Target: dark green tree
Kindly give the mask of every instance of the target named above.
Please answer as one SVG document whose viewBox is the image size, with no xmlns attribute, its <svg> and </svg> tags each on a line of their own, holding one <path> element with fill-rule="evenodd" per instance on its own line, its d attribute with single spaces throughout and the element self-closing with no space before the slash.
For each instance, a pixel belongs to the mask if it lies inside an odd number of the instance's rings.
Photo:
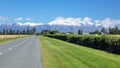
<svg viewBox="0 0 120 68">
<path fill-rule="evenodd" d="M 99 34 L 101 33 L 97 30 L 93 33 L 98 34 Z"/>
<path fill-rule="evenodd" d="M 115 29 L 115 34 L 119 34 L 119 29 L 117 25 Z"/>
<path fill-rule="evenodd" d="M 101 33 L 106 34 L 106 31 L 104 27 L 101 29 Z"/>
<path fill-rule="evenodd" d="M 26 34 L 29 35 L 30 34 L 30 30 L 28 26 Z"/>
<path fill-rule="evenodd" d="M 36 32 L 36 28 L 35 27 L 31 29 L 31 34 L 35 34 Z"/>
<path fill-rule="evenodd" d="M 101 33 L 97 30 L 93 32 L 90 32 L 90 34 L 99 34 Z"/>
<path fill-rule="evenodd" d="M 4 33 L 8 34 L 8 29 L 4 30 L 6 29 L 3 29 L 3 34 L 6 34 Z"/>
<path fill-rule="evenodd" d="M 23 30 L 23 34 L 26 34 L 26 32 L 27 31 Z"/>
<path fill-rule="evenodd" d="M 9 31 L 9 34 L 13 34 L 13 30 L 11 28 Z"/>
<path fill-rule="evenodd" d="M 16 34 L 20 34 L 20 30 L 18 28 Z"/>
<path fill-rule="evenodd" d="M 115 28 L 109 28 L 109 34 L 119 34 L 120 32 L 119 28 L 118 27 L 117 25 Z"/>
<path fill-rule="evenodd" d="M 15 30 L 12 30 L 12 34 L 15 34 Z"/>
<path fill-rule="evenodd" d="M 83 33 L 83 31 L 79 29 L 78 32 L 79 35 L 82 35 Z"/>
<path fill-rule="evenodd" d="M 74 34 L 74 32 L 66 32 L 69 34 Z"/>
<path fill-rule="evenodd" d="M 5 34 L 5 29 L 3 29 L 3 34 Z"/>
<path fill-rule="evenodd" d="M 52 34 L 56 34 L 60 32 L 57 30 L 52 30 L 48 33 Z"/>
</svg>

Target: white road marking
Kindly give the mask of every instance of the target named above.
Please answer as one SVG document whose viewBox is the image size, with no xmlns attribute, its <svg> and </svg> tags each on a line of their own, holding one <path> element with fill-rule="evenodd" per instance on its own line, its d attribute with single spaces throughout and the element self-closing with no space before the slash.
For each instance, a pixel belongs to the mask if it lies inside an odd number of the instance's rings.
<svg viewBox="0 0 120 68">
<path fill-rule="evenodd" d="M 0 52 L 0 55 L 4 54 Z"/>
</svg>

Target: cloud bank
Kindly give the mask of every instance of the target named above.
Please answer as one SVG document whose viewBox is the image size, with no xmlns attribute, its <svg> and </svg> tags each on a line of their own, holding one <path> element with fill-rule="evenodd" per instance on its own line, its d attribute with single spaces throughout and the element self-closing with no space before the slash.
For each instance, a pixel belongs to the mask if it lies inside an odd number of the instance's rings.
<svg viewBox="0 0 120 68">
<path fill-rule="evenodd" d="M 98 27 L 105 27 L 106 28 L 113 27 L 117 26 L 120 27 L 120 19 L 116 19 L 106 18 L 102 20 L 95 20 L 89 17 L 81 18 L 76 18 L 70 17 L 66 18 L 62 17 L 58 17 L 53 20 L 47 23 L 48 26 L 49 25 L 59 25 L 74 26 L 81 26 L 88 27 L 92 27 L 92 26 L 97 28 Z M 21 25 L 28 25 L 32 26 L 41 25 L 46 25 L 46 24 L 42 23 L 30 22 L 31 21 L 34 19 L 29 18 L 17 17 L 19 18 L 15 18 L 14 21 L 15 22 L 20 24 Z M 1 16 L 0 17 L 0 21 L 3 20 L 4 22 L 5 18 L 6 17 Z M 24 23 L 21 23 L 21 21 L 24 21 Z M 26 21 L 28 22 L 25 22 Z"/>
<path fill-rule="evenodd" d="M 97 27 L 101 26 L 106 28 L 118 26 L 119 28 L 120 24 L 120 19 L 116 20 L 117 19 L 112 19 L 108 18 L 101 20 L 92 20 L 92 19 L 88 17 L 82 18 L 73 18 L 71 17 L 67 18 L 61 17 L 57 17 L 56 19 L 48 23 L 50 25 L 62 25 L 75 26 L 84 26 L 88 27 L 89 26 L 93 26 Z"/>
<path fill-rule="evenodd" d="M 43 23 L 39 23 L 27 22 L 23 23 L 21 22 L 17 22 L 18 25 L 25 26 L 29 26 L 27 25 L 32 26 L 43 25 Z"/>
</svg>

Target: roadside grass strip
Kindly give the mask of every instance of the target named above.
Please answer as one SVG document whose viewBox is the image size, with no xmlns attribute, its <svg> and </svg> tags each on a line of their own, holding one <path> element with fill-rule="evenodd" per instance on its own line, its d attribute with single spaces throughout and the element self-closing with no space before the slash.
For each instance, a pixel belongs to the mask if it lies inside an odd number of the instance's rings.
<svg viewBox="0 0 120 68">
<path fill-rule="evenodd" d="M 108 53 L 104 51 L 99 50 L 86 47 L 77 45 L 75 44 L 73 44 L 66 42 L 56 39 L 40 36 L 40 43 L 42 52 L 43 66 L 45 68 L 120 68 L 120 55 L 116 55 L 114 54 Z"/>
</svg>

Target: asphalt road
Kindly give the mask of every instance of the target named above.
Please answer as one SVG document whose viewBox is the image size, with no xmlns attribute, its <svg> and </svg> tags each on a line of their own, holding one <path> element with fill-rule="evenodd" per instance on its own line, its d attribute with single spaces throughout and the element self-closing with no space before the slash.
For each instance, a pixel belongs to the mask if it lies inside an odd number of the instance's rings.
<svg viewBox="0 0 120 68">
<path fill-rule="evenodd" d="M 42 62 L 41 58 L 40 47 L 39 40 L 37 36 L 31 36 L 33 37 L 26 38 L 19 40 L 3 44 L 0 45 L 0 68 L 42 68 Z"/>
</svg>

